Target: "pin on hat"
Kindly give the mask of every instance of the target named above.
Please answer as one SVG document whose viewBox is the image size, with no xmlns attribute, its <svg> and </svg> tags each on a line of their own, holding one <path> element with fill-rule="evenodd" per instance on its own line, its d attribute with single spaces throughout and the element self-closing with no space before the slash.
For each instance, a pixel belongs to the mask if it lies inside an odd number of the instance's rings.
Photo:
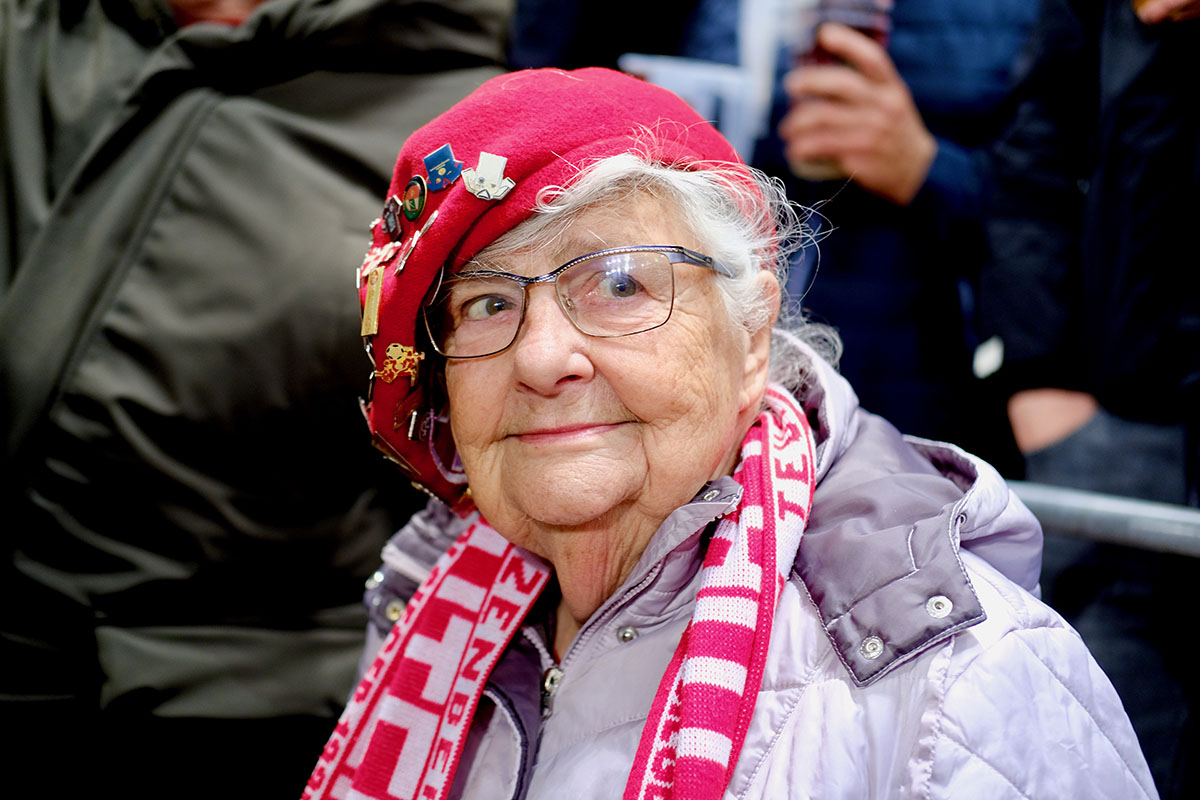
<svg viewBox="0 0 1200 800">
<path fill-rule="evenodd" d="M 420 361 L 424 360 L 425 354 L 405 345 L 398 343 L 390 343 L 386 349 L 386 358 L 381 366 L 376 370 L 375 375 L 386 383 L 391 383 L 401 376 L 408 376 L 410 380 L 410 386 L 416 382 Z"/>
<path fill-rule="evenodd" d="M 400 256 L 396 261 L 396 265 L 394 270 L 394 274 L 398 275 L 404 268 L 409 258 L 412 254 L 421 238 L 428 230 L 437 218 L 439 212 L 435 209 L 420 229 L 414 232 L 413 236 L 404 246 Z"/>
<path fill-rule="evenodd" d="M 514 180 L 504 176 L 504 170 L 507 163 L 506 157 L 480 151 L 478 167 L 464 169 L 461 174 L 469 192 L 482 200 L 499 200 L 505 197 L 516 184 Z"/>
<path fill-rule="evenodd" d="M 455 160 L 451 146 L 448 142 L 423 158 L 428 178 L 428 186 L 430 191 L 437 192 L 445 190 L 461 175 L 464 162 Z"/>
<path fill-rule="evenodd" d="M 384 231 L 390 239 L 395 240 L 399 239 L 401 234 L 401 225 L 400 221 L 401 211 L 401 205 L 400 201 L 397 197 L 393 196 L 386 200 L 381 217 L 381 223 Z"/>
<path fill-rule="evenodd" d="M 425 180 L 420 175 L 415 175 L 409 181 L 405 188 L 402 207 L 404 216 L 407 220 L 412 221 L 418 219 L 425 207 L 427 195 L 427 186 Z"/>
</svg>

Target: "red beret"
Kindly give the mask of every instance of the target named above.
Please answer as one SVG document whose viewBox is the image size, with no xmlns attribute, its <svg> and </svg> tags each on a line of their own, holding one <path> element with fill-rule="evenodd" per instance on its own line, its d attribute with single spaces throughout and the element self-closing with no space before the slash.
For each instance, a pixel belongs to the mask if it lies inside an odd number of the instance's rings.
<svg viewBox="0 0 1200 800">
<path fill-rule="evenodd" d="M 434 408 L 437 376 L 429 374 L 437 356 L 428 345 L 419 314 L 421 303 L 443 265 L 452 271 L 532 214 L 541 188 L 569 185 L 584 167 L 600 159 L 635 150 L 649 156 L 651 162 L 683 169 L 705 168 L 703 162 L 741 163 L 728 142 L 680 98 L 664 89 L 615 71 L 591 68 L 576 71 L 528 70 L 495 77 L 415 133 L 402 145 L 382 216 L 372 227 L 373 242 L 359 273 L 364 339 L 376 370 L 363 409 L 376 446 L 396 462 L 416 484 L 455 506 L 463 497 L 467 482 L 455 457 L 444 408 Z"/>
</svg>

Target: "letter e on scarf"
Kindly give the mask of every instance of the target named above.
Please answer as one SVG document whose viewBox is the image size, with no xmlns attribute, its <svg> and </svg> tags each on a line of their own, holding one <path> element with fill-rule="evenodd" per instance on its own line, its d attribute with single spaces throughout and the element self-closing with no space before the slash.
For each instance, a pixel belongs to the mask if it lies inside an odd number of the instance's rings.
<svg viewBox="0 0 1200 800">
<path fill-rule="evenodd" d="M 801 466 L 799 469 L 792 464 L 776 461 L 775 466 L 776 479 L 792 480 L 807 484 L 810 479 L 810 474 L 809 465 L 807 457 L 801 457 Z"/>
<path fill-rule="evenodd" d="M 453 749 L 454 743 L 452 740 L 442 737 L 438 742 L 433 756 L 432 769 L 438 773 L 445 774 L 448 763 Z"/>
</svg>

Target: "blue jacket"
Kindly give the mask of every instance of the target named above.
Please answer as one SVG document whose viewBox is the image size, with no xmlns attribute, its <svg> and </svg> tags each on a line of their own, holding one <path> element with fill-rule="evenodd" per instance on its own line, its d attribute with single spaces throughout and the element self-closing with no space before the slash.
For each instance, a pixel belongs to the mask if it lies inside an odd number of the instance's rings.
<svg viewBox="0 0 1200 800">
<path fill-rule="evenodd" d="M 972 373 L 972 354 L 978 339 L 974 329 L 972 285 L 988 254 L 981 226 L 990 179 L 986 147 L 1001 130 L 1008 115 L 1012 71 L 1036 16 L 1037 0 L 1008 0 L 986 3 L 957 0 L 895 0 L 888 52 L 909 88 L 923 120 L 937 140 L 937 154 L 923 186 L 909 207 L 897 206 L 848 182 L 809 183 L 792 177 L 783 160 L 778 136 L 762 144 L 756 160 L 762 169 L 786 179 L 792 199 L 820 210 L 811 222 L 831 231 L 818 247 L 807 248 L 793 268 L 788 290 L 816 320 L 838 328 L 846 348 L 839 367 L 857 389 L 864 407 L 882 415 L 910 434 L 954 441 L 1004 467 L 1012 448 L 1002 407 L 988 400 Z M 780 96 L 778 116 L 787 108 Z"/>
</svg>

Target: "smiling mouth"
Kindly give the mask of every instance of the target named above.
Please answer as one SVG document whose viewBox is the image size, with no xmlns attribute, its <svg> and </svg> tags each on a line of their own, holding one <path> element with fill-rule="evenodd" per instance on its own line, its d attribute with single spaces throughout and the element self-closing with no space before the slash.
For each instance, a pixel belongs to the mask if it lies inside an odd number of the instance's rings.
<svg viewBox="0 0 1200 800">
<path fill-rule="evenodd" d="M 514 438 L 526 444 L 545 444 L 581 442 L 593 437 L 599 436 L 623 426 L 627 422 L 615 423 L 585 423 L 552 427 L 537 429 L 510 435 L 510 438 Z"/>
</svg>

